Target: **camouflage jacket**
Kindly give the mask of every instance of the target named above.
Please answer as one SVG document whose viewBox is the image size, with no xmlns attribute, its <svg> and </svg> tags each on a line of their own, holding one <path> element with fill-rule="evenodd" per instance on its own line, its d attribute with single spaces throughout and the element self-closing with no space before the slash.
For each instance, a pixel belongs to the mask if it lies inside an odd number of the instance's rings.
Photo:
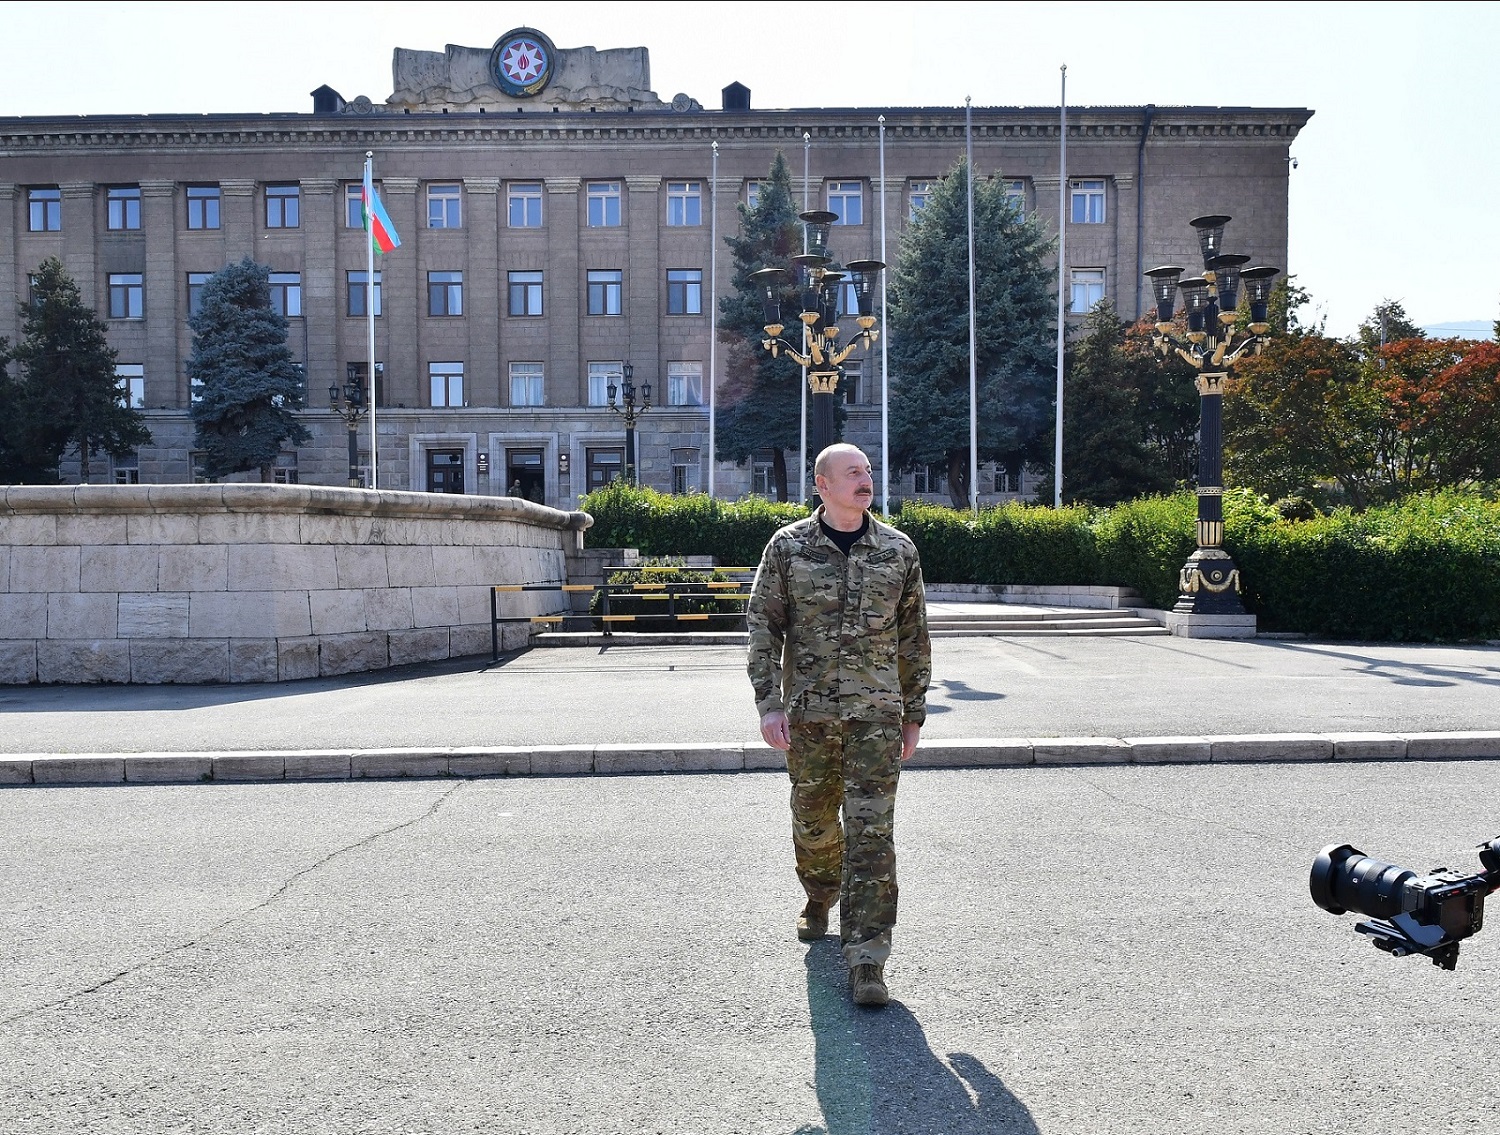
<svg viewBox="0 0 1500 1135">
<path fill-rule="evenodd" d="M 749 650 L 748 667 L 759 715 L 784 709 L 792 723 L 856 720 L 895 724 L 925 721 L 925 696 L 932 669 L 922 573 L 916 548 L 908 536 L 873 518 L 846 558 L 820 528 L 821 508 L 811 516 L 779 529 L 768 543 L 757 571 L 748 605 Z"/>
</svg>

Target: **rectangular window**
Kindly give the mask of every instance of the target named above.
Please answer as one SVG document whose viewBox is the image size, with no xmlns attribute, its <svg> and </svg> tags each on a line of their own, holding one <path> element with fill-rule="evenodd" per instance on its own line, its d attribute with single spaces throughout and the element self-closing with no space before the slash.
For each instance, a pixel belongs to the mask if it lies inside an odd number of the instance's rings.
<svg viewBox="0 0 1500 1135">
<path fill-rule="evenodd" d="M 702 224 L 701 208 L 702 198 L 702 184 L 696 181 L 669 181 L 667 199 L 667 226 L 697 226 Z"/>
<path fill-rule="evenodd" d="M 868 402 L 863 381 L 863 365 L 860 361 L 847 362 L 843 365 L 844 377 L 842 384 L 846 405 L 859 405 Z"/>
<path fill-rule="evenodd" d="M 588 404 L 592 406 L 608 406 L 608 386 L 613 382 L 618 388 L 623 372 L 623 363 L 618 361 L 590 362 L 588 366 Z"/>
<path fill-rule="evenodd" d="M 510 228 L 540 228 L 543 223 L 543 209 L 542 184 L 537 182 L 511 183 L 507 186 L 508 222 Z"/>
<path fill-rule="evenodd" d="M 589 315 L 618 316 L 622 314 L 622 280 L 623 274 L 621 270 L 589 270 L 587 274 L 587 311 Z"/>
<path fill-rule="evenodd" d="M 427 272 L 428 288 L 428 302 L 429 316 L 461 316 L 463 312 L 463 273 L 455 271 Z"/>
<path fill-rule="evenodd" d="M 510 391 L 510 401 L 512 406 L 542 406 L 544 391 L 544 364 L 537 362 L 512 362 L 509 367 Z"/>
<path fill-rule="evenodd" d="M 347 276 L 347 314 L 352 317 L 365 317 L 368 313 L 366 301 L 370 291 L 367 287 L 367 273 L 363 271 L 348 271 Z M 382 314 L 382 273 L 378 271 L 373 274 L 373 300 L 374 314 L 378 319 Z"/>
<path fill-rule="evenodd" d="M 141 192 L 139 186 L 116 186 L 107 189 L 107 226 L 109 230 L 120 231 L 139 230 L 141 226 Z"/>
<path fill-rule="evenodd" d="M 510 316 L 541 316 L 543 312 L 543 279 L 544 275 L 542 271 L 509 271 L 508 276 L 509 302 L 508 308 Z"/>
<path fill-rule="evenodd" d="M 302 290 L 300 273 L 283 273 L 271 272 L 269 278 L 271 307 L 279 315 L 289 318 L 302 317 Z"/>
<path fill-rule="evenodd" d="M 933 180 L 915 180 L 909 183 L 908 193 L 909 213 L 910 218 L 915 219 L 928 202 L 936 184 Z"/>
<path fill-rule="evenodd" d="M 745 199 L 747 208 L 752 211 L 758 207 L 760 191 L 761 191 L 762 182 L 757 180 L 748 180 L 745 186 Z"/>
<path fill-rule="evenodd" d="M 703 406 L 703 368 L 700 362 L 672 362 L 667 365 L 668 406 Z"/>
<path fill-rule="evenodd" d="M 1077 315 L 1087 313 L 1105 297 L 1105 268 L 1074 268 L 1070 274 L 1071 299 L 1069 311 Z"/>
<path fill-rule="evenodd" d="M 1023 217 L 1026 212 L 1026 188 L 1024 180 L 1015 179 L 1007 182 L 1005 188 L 1006 203 L 1014 210 L 1017 217 Z"/>
<path fill-rule="evenodd" d="M 145 407 L 144 390 L 144 366 L 140 364 L 116 364 L 115 373 L 119 390 L 119 401 L 124 408 L 141 409 Z"/>
<path fill-rule="evenodd" d="M 108 275 L 109 319 L 143 319 L 143 275 L 139 273 L 117 273 Z"/>
<path fill-rule="evenodd" d="M 1070 180 L 1070 221 L 1076 224 L 1105 224 L 1105 182 L 1101 179 L 1093 180 Z"/>
<path fill-rule="evenodd" d="M 202 305 L 202 294 L 204 286 L 213 274 L 205 272 L 187 273 L 187 305 L 189 318 L 195 316 L 200 312 Z"/>
<path fill-rule="evenodd" d="M 939 463 L 918 465 L 914 475 L 914 493 L 921 494 L 940 494 L 946 492 L 946 478 L 947 472 L 946 465 Z"/>
<path fill-rule="evenodd" d="M 113 471 L 115 484 L 123 485 L 140 484 L 140 474 L 137 455 L 130 458 L 116 460 Z M 129 465 L 125 464 L 126 460 L 133 460 L 138 463 Z"/>
<path fill-rule="evenodd" d="M 667 303 L 668 314 L 685 315 L 702 315 L 702 270 L 679 270 L 667 271 Z"/>
<path fill-rule="evenodd" d="M 672 463 L 672 492 L 680 495 L 700 491 L 700 472 L 699 451 L 695 448 L 675 448 L 671 451 Z"/>
<path fill-rule="evenodd" d="M 621 225 L 621 182 L 590 182 L 587 187 L 588 227 L 617 227 Z"/>
<path fill-rule="evenodd" d="M 29 232 L 53 232 L 61 230 L 61 193 L 59 188 L 53 187 L 28 189 L 29 221 Z"/>
<path fill-rule="evenodd" d="M 298 484 L 297 454 L 294 452 L 289 454 L 285 453 L 278 455 L 275 466 L 273 468 L 273 482 L 279 484 Z"/>
<path fill-rule="evenodd" d="M 27 305 L 29 310 L 36 311 L 39 307 L 42 301 L 38 292 L 39 282 L 39 278 L 31 273 L 28 277 L 28 288 Z"/>
<path fill-rule="evenodd" d="M 837 214 L 838 219 L 832 223 L 838 225 L 859 225 L 863 223 L 862 206 L 862 183 L 858 181 L 834 181 L 829 183 L 827 192 L 828 210 Z"/>
<path fill-rule="evenodd" d="M 775 495 L 774 453 L 770 450 L 756 450 L 752 455 L 751 463 L 752 469 L 752 478 L 751 493 L 769 499 Z"/>
<path fill-rule="evenodd" d="M 300 224 L 300 186 L 296 184 L 272 184 L 265 188 L 266 220 L 266 228 L 298 228 Z"/>
<path fill-rule="evenodd" d="M 220 228 L 220 188 L 216 185 L 211 186 L 189 186 L 186 191 L 187 207 L 187 227 L 191 230 L 215 230 Z"/>
<path fill-rule="evenodd" d="M 357 385 L 368 396 L 369 389 L 368 378 L 368 362 L 351 362 L 346 365 L 346 380 Z M 377 408 L 386 406 L 383 381 L 384 371 L 383 361 L 377 360 L 375 364 L 375 400 L 374 404 Z"/>
<path fill-rule="evenodd" d="M 435 183 L 428 185 L 427 193 L 428 213 L 428 227 L 434 229 L 453 229 L 461 227 L 461 186 L 456 183 Z"/>
<path fill-rule="evenodd" d="M 599 448 L 591 448 L 586 449 L 587 490 L 591 492 L 605 487 L 623 476 L 624 464 L 624 451 L 622 447 Z"/>
<path fill-rule="evenodd" d="M 363 229 L 363 188 L 361 182 L 345 184 L 345 227 L 353 229 Z M 378 193 L 379 187 L 377 182 L 376 187 Z"/>
<path fill-rule="evenodd" d="M 428 364 L 431 400 L 430 404 L 434 407 L 462 407 L 466 404 L 464 398 L 464 364 L 460 362 L 432 362 Z"/>
</svg>

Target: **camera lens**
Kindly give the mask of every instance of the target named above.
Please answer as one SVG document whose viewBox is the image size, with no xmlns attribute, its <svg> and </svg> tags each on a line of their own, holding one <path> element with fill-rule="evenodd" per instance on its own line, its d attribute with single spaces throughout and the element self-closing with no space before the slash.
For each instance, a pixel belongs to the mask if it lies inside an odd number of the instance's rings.
<svg viewBox="0 0 1500 1135">
<path fill-rule="evenodd" d="M 1309 880 L 1310 893 L 1317 906 L 1339 916 L 1350 910 L 1373 917 L 1388 919 L 1402 912 L 1402 890 L 1406 881 L 1417 876 L 1414 871 L 1368 857 L 1350 845 L 1331 845 L 1320 851 L 1313 864 Z"/>
</svg>

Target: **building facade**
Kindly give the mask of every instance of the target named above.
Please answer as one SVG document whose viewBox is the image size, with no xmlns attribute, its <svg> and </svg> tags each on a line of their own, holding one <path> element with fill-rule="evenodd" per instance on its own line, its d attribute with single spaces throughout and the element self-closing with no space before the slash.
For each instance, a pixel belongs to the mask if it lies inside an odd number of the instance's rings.
<svg viewBox="0 0 1500 1135">
<path fill-rule="evenodd" d="M 731 83 L 716 110 L 682 94 L 666 103 L 651 92 L 645 49 L 559 51 L 538 33 L 518 28 L 490 48 L 395 53 L 393 95 L 382 105 L 319 88 L 312 113 L 0 119 L 0 282 L 0 335 L 17 338 L 18 305 L 39 262 L 55 255 L 97 306 L 119 358 L 122 392 L 143 410 L 154 441 L 110 471 L 119 482 L 180 482 L 194 479 L 187 326 L 204 279 L 246 255 L 270 267 L 273 305 L 290 319 L 290 346 L 307 369 L 309 442 L 282 455 L 277 479 L 344 485 L 348 474 L 346 423 L 328 406 L 329 385 L 368 380 L 366 249 L 358 196 L 366 152 L 402 245 L 376 262 L 378 482 L 382 488 L 521 495 L 565 510 L 623 467 L 624 427 L 605 399 L 626 363 L 652 388 L 652 408 L 637 423 L 640 481 L 668 492 L 708 488 L 714 263 L 721 295 L 733 266 L 724 242 L 779 149 L 811 206 L 840 214 L 830 247 L 841 260 L 880 256 L 882 215 L 892 263 L 904 228 L 926 192 L 965 150 L 963 108 L 751 109 L 748 90 Z M 1140 272 L 1156 262 L 1197 263 L 1188 218 L 1215 211 L 1233 215 L 1232 250 L 1286 266 L 1288 149 L 1311 112 L 1299 109 L 1125 107 L 1068 109 L 1067 190 L 1060 185 L 1059 108 L 973 108 L 973 145 L 977 172 L 1004 178 L 1018 203 L 1052 230 L 1067 224 L 1067 293 L 1078 316 L 1103 296 L 1129 317 L 1151 305 Z M 849 384 L 847 436 L 879 459 L 881 375 L 878 349 Z M 712 486 L 721 497 L 768 491 L 769 459 L 715 463 Z M 892 471 L 892 496 L 940 494 L 940 470 Z M 1025 491 L 1012 474 L 990 472 L 980 485 L 984 499 Z M 369 420 L 361 424 L 359 463 L 369 471 Z"/>
</svg>

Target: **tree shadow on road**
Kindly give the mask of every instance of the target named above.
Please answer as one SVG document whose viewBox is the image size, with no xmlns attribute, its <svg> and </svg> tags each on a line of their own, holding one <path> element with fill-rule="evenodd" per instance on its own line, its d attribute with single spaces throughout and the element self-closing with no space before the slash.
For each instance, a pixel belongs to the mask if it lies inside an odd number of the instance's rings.
<svg viewBox="0 0 1500 1135">
<path fill-rule="evenodd" d="M 793 1135 L 1040 1135 L 1029 1111 L 982 1062 L 968 1053 L 949 1053 L 946 1062 L 930 1049 L 923 1029 L 911 1011 L 895 999 L 882 1010 L 858 1009 L 848 1000 L 847 975 L 836 939 L 826 938 L 812 945 L 806 956 L 808 1001 L 815 1045 L 815 1089 L 825 1125 L 800 1127 Z"/>
</svg>

